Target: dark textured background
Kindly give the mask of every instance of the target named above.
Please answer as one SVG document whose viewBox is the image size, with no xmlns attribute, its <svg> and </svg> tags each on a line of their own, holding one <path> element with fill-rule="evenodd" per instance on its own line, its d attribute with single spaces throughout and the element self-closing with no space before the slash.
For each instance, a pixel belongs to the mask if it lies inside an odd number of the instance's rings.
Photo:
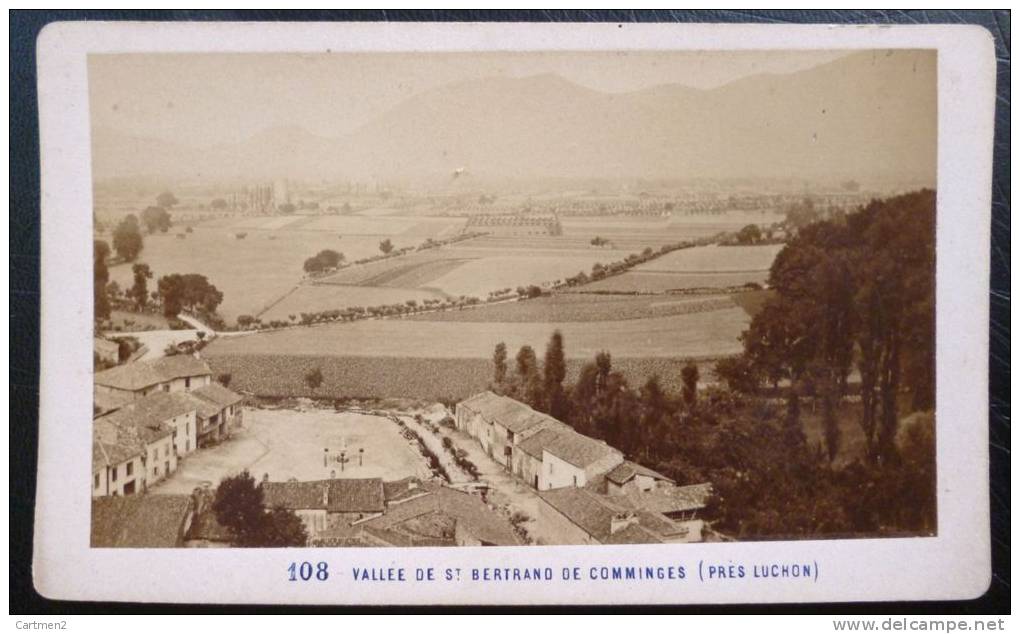
<svg viewBox="0 0 1020 634">
<path fill-rule="evenodd" d="M 39 161 L 35 53 L 36 36 L 46 23 L 62 20 L 310 21 L 489 21 L 633 23 L 637 22 L 899 24 L 976 24 L 986 27 L 996 39 L 997 93 L 994 153 L 990 307 L 990 437 L 993 582 L 987 594 L 975 601 L 939 603 L 713 607 L 696 610 L 765 613 L 1009 613 L 1010 592 L 1010 279 L 1010 12 L 965 10 L 901 11 L 861 10 L 787 10 L 497 11 L 194 11 L 10 11 L 10 292 L 10 613 L 147 612 L 249 612 L 236 607 L 115 605 L 49 601 L 35 593 L 31 579 L 31 562 L 37 443 L 39 364 Z M 641 608 L 641 612 L 695 611 L 689 606 L 678 608 Z M 294 612 L 291 608 L 262 608 L 266 612 Z M 552 609 L 530 608 L 522 611 L 533 613 Z"/>
</svg>

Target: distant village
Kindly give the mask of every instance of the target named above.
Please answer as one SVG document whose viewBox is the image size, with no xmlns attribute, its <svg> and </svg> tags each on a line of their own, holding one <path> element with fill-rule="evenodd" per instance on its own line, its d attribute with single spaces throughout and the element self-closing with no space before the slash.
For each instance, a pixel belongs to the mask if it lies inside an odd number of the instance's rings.
<svg viewBox="0 0 1020 634">
<path fill-rule="evenodd" d="M 130 361 L 96 373 L 92 472 L 92 546 L 97 547 L 227 547 L 237 545 L 234 533 L 218 521 L 212 506 L 215 491 L 209 486 L 197 487 L 191 495 L 160 493 L 151 489 L 171 476 L 193 455 L 230 440 L 244 425 L 244 397 L 214 380 L 210 366 L 196 353 Z M 626 459 L 621 451 L 572 430 L 568 425 L 513 399 L 486 391 L 455 404 L 454 430 L 500 465 L 508 475 L 538 498 L 536 519 L 544 544 L 684 543 L 702 541 L 710 534 L 700 516 L 713 490 L 708 482 L 682 486 L 660 473 Z M 268 474 L 257 474 L 264 512 L 289 511 L 302 521 L 308 546 L 505 546 L 529 543 L 514 522 L 487 500 L 488 482 L 452 482 L 440 477 L 398 479 L 338 477 L 335 469 L 327 479 L 271 481 Z M 96 355 L 109 351 L 108 341 L 96 338 Z"/>
</svg>

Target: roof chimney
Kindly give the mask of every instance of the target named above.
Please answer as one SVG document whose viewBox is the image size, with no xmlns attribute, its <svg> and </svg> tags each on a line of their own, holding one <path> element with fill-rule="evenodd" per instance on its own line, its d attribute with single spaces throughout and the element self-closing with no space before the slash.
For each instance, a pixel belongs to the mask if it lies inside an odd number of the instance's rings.
<svg viewBox="0 0 1020 634">
<path fill-rule="evenodd" d="M 268 472 L 264 472 L 262 479 L 262 482 L 265 483 L 269 482 L 269 476 Z"/>
<path fill-rule="evenodd" d="M 613 515 L 610 526 L 610 533 L 614 534 L 625 529 L 630 526 L 638 523 L 638 517 L 632 513 L 618 513 Z"/>
<path fill-rule="evenodd" d="M 329 504 L 329 489 L 330 487 L 328 482 L 323 484 L 322 489 L 322 503 L 324 507 L 328 508 Z"/>
</svg>

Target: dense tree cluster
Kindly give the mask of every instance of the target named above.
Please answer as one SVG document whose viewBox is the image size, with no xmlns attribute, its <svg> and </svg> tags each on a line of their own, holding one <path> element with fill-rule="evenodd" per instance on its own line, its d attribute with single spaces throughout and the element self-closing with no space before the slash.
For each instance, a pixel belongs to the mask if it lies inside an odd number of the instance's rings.
<svg viewBox="0 0 1020 634">
<path fill-rule="evenodd" d="M 732 388 L 754 393 L 762 386 L 785 387 L 788 421 L 796 426 L 802 397 L 819 398 L 824 416 L 827 452 L 831 460 L 838 451 L 841 438 L 834 410 L 848 390 L 848 378 L 854 369 L 860 375 L 861 425 L 867 444 L 868 458 L 873 462 L 893 460 L 903 396 L 909 397 L 908 410 L 928 409 L 934 405 L 934 244 L 935 192 L 927 190 L 873 203 L 836 221 L 820 221 L 802 228 L 777 257 L 770 271 L 769 284 L 775 291 L 744 335 L 744 359 L 724 364 L 719 371 Z"/>
<path fill-rule="evenodd" d="M 238 475 L 224 478 L 217 488 L 212 508 L 218 522 L 229 530 L 234 538 L 233 545 L 241 547 L 298 547 L 307 545 L 307 533 L 299 517 L 291 511 L 283 509 L 272 509 L 268 511 L 263 507 L 263 492 L 246 469 Z"/>
<path fill-rule="evenodd" d="M 172 274 L 159 278 L 157 286 L 165 317 L 174 317 L 182 310 L 189 310 L 207 313 L 215 313 L 216 309 L 223 300 L 223 294 L 202 275 L 196 274 Z"/>
<path fill-rule="evenodd" d="M 109 272 L 107 263 L 110 253 L 110 248 L 108 242 L 101 240 L 94 240 L 94 265 L 93 269 L 94 275 L 94 318 L 98 320 L 110 318 L 110 306 L 107 294 L 107 286 L 109 279 Z"/>
<path fill-rule="evenodd" d="M 113 229 L 113 248 L 116 253 L 122 260 L 130 262 L 136 259 L 142 250 L 143 246 L 143 240 L 137 217 L 133 214 L 129 214 Z"/>
<path fill-rule="evenodd" d="M 170 213 L 164 207 L 158 206 L 151 206 L 142 211 L 141 218 L 142 222 L 150 234 L 158 232 L 165 233 L 168 231 L 172 224 Z"/>
<path fill-rule="evenodd" d="M 345 260 L 344 254 L 330 249 L 325 249 L 305 261 L 303 267 L 305 272 L 311 274 L 316 274 L 335 269 Z"/>
</svg>

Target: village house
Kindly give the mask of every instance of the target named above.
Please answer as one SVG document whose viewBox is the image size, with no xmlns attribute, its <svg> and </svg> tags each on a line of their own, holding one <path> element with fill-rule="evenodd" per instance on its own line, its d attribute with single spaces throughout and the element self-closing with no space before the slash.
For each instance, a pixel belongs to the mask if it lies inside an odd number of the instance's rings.
<svg viewBox="0 0 1020 634">
<path fill-rule="evenodd" d="M 263 505 L 267 510 L 282 509 L 293 511 L 302 521 L 310 538 L 329 528 L 342 525 L 348 525 L 353 521 L 381 514 L 386 509 L 383 481 L 379 478 L 356 479 L 350 478 L 341 478 L 313 481 L 270 482 L 266 473 L 260 486 L 263 494 Z"/>
<path fill-rule="evenodd" d="M 92 497 L 131 495 L 143 489 L 144 465 L 141 450 L 137 447 L 116 442 L 104 442 L 97 437 L 93 437 L 92 470 L 93 474 Z"/>
<path fill-rule="evenodd" d="M 702 541 L 701 522 L 676 522 L 660 513 L 635 506 L 625 497 L 613 497 L 599 494 L 584 488 L 567 487 L 540 492 L 538 515 L 545 529 L 553 535 L 554 544 L 629 544 L 652 543 L 683 543 Z"/>
<path fill-rule="evenodd" d="M 610 471 L 606 473 L 607 493 L 614 495 L 621 495 L 633 491 L 640 491 L 645 492 L 652 491 L 658 488 L 669 488 L 675 486 L 675 481 L 651 469 L 630 461 L 624 461 Z"/>
<path fill-rule="evenodd" d="M 182 547 L 193 516 L 193 499 L 187 495 L 171 495 L 151 494 L 122 497 L 97 497 L 92 499 L 90 544 L 94 548 L 167 548 Z"/>
<path fill-rule="evenodd" d="M 109 415 L 112 420 L 121 420 L 125 417 L 129 417 L 140 424 L 149 423 L 160 423 L 172 430 L 173 447 L 178 459 L 193 452 L 198 446 L 197 436 L 198 432 L 197 405 L 189 394 L 181 392 L 166 393 L 160 391 L 130 402 L 122 406 Z"/>
<path fill-rule="evenodd" d="M 391 501 L 383 514 L 355 521 L 348 526 L 338 526 L 319 533 L 309 544 L 315 546 L 381 546 L 398 547 L 421 546 L 510 546 L 522 544 L 521 540 L 509 522 L 485 504 L 479 496 L 440 485 L 430 483 L 418 485 L 414 496 Z"/>
<path fill-rule="evenodd" d="M 212 373 L 206 362 L 195 356 L 182 354 L 169 356 L 147 361 L 140 361 L 118 366 L 96 373 L 93 380 L 96 402 L 117 400 L 124 402 L 138 399 L 158 391 L 170 392 L 189 391 L 212 383 Z"/>
<path fill-rule="evenodd" d="M 142 473 L 136 479 L 137 485 L 125 486 L 123 494 L 137 493 L 160 481 L 177 469 L 177 455 L 173 448 L 172 429 L 161 423 L 139 419 L 130 413 L 119 410 L 97 419 L 93 422 L 94 438 L 107 445 L 117 444 L 129 447 L 141 454 Z"/>
<path fill-rule="evenodd" d="M 241 405 L 242 397 L 220 384 L 213 382 L 189 391 L 185 396 L 189 398 L 196 412 L 197 428 L 197 446 L 202 447 L 216 443 L 230 436 L 232 431 L 243 425 L 243 417 Z"/>
<path fill-rule="evenodd" d="M 623 462 L 623 454 L 605 443 L 574 432 L 568 429 L 549 428 L 542 430 L 521 442 L 518 448 L 521 454 L 522 472 L 530 476 L 529 483 L 537 489 L 543 491 L 564 487 L 584 487 L 588 482 L 609 471 Z"/>
<path fill-rule="evenodd" d="M 515 458 L 514 447 L 526 439 L 545 429 L 551 428 L 569 430 L 568 426 L 552 417 L 537 411 L 518 401 L 486 391 L 456 404 L 456 423 L 457 427 L 477 439 L 488 454 L 502 464 L 505 468 L 521 477 L 519 460 Z M 532 482 L 531 478 L 524 477 L 527 481 Z"/>
</svg>

